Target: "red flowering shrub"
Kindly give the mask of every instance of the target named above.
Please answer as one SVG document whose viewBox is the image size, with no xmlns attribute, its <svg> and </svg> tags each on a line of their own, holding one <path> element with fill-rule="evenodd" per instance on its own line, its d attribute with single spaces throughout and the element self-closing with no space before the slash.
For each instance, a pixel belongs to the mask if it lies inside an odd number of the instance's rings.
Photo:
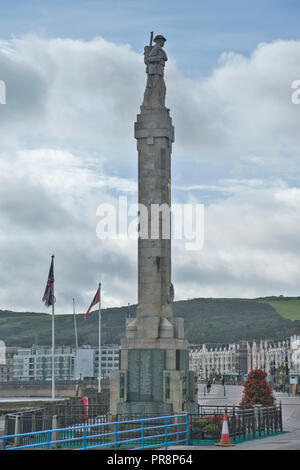
<svg viewBox="0 0 300 470">
<path fill-rule="evenodd" d="M 209 423 L 214 424 L 217 426 L 222 427 L 223 423 L 223 415 L 210 415 L 206 416 L 206 420 L 207 419 Z"/>
<path fill-rule="evenodd" d="M 272 392 L 272 389 L 266 380 L 267 373 L 261 369 L 257 369 L 249 372 L 247 379 L 243 384 L 244 390 L 242 399 L 239 406 L 246 407 L 250 407 L 256 404 L 267 406 L 275 406 L 275 399 Z"/>
</svg>

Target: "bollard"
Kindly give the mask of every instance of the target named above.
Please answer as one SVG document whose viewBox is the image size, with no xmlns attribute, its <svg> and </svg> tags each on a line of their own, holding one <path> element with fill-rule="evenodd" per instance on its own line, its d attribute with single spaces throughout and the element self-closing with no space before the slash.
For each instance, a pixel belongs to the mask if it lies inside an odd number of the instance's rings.
<svg viewBox="0 0 300 470">
<path fill-rule="evenodd" d="M 17 414 L 15 418 L 15 427 L 14 434 L 16 435 L 21 434 L 21 414 Z M 21 441 L 21 436 L 18 436 L 14 438 L 14 444 L 15 446 L 19 446 L 21 444 L 22 440 Z"/>
<path fill-rule="evenodd" d="M 256 428 L 259 429 L 260 427 L 260 423 L 261 419 L 260 417 L 262 408 L 263 409 L 262 405 L 258 404 L 255 404 L 253 407 L 255 420 Z"/>
<path fill-rule="evenodd" d="M 83 412 L 84 419 L 88 419 L 88 401 L 89 403 L 88 397 L 85 396 L 82 398 Z"/>
<path fill-rule="evenodd" d="M 226 389 L 224 384 L 224 396 L 226 396 Z"/>
<path fill-rule="evenodd" d="M 206 388 L 205 384 L 203 389 L 204 393 L 204 396 L 206 396 Z"/>
<path fill-rule="evenodd" d="M 56 415 L 52 415 L 52 429 L 54 430 L 58 428 L 58 416 Z M 51 434 L 51 441 L 54 441 L 59 440 L 59 433 L 60 432 L 56 431 L 52 433 Z M 61 447 L 59 443 L 55 443 L 51 444 L 50 442 L 50 448 L 53 449 Z"/>
</svg>

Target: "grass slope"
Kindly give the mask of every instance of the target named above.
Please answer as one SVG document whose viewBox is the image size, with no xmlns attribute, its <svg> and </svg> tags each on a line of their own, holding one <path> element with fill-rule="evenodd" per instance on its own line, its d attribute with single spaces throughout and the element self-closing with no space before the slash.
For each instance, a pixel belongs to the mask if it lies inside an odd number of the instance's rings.
<svg viewBox="0 0 300 470">
<path fill-rule="evenodd" d="M 300 320 L 300 297 L 293 298 L 289 297 L 269 297 L 271 298 L 266 298 L 260 301 L 264 303 L 267 303 L 273 307 L 282 317 L 292 320 Z"/>
<path fill-rule="evenodd" d="M 173 307 L 175 316 L 183 317 L 185 321 L 185 335 L 189 342 L 198 344 L 205 343 L 230 343 L 243 339 L 247 340 L 260 339 L 282 339 L 294 334 L 300 334 L 300 321 L 298 310 L 300 303 L 300 298 L 273 298 L 247 299 L 211 299 L 201 298 L 174 302 Z M 51 343 L 51 314 L 37 313 L 0 311 L 0 339 L 4 340 L 7 346 L 19 346 L 30 347 L 34 342 L 37 335 L 39 344 L 44 345 Z M 124 334 L 127 307 L 111 308 L 102 310 L 102 343 L 119 343 L 121 338 Z M 83 315 L 77 315 L 77 323 L 79 344 L 87 344 L 98 345 L 98 311 L 93 311 L 85 321 Z M 55 315 L 55 337 L 57 345 L 75 345 L 73 315 Z M 131 313 L 135 313 L 136 306 L 132 306 Z"/>
</svg>

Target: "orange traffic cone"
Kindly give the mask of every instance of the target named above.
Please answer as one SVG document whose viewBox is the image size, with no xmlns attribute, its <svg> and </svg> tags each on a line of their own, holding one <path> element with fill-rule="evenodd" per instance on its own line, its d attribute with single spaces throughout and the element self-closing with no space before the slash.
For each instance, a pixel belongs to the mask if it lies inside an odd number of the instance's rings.
<svg viewBox="0 0 300 470">
<path fill-rule="evenodd" d="M 224 418 L 222 427 L 222 431 L 220 443 L 216 443 L 215 445 L 220 446 L 233 446 L 236 444 L 232 444 L 230 443 L 228 426 L 227 417 L 226 411 L 224 414 Z"/>
</svg>

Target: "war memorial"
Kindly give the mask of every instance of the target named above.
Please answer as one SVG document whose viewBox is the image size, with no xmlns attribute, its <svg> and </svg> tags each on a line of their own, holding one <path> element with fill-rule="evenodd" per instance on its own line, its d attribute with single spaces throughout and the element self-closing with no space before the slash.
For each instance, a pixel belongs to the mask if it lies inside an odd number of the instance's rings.
<svg viewBox="0 0 300 470">
<path fill-rule="evenodd" d="M 172 307 L 174 289 L 171 279 L 171 159 L 174 132 L 170 111 L 165 105 L 166 89 L 164 78 L 164 68 L 168 57 L 163 49 L 166 39 L 161 35 L 156 36 L 152 46 L 152 34 L 150 44 L 144 48 L 144 61 L 146 65 L 147 83 L 140 112 L 135 123 L 134 134 L 137 141 L 138 159 L 138 191 L 139 215 L 138 260 L 138 304 L 136 317 L 127 319 L 125 338 L 121 340 L 120 370 L 110 377 L 110 412 L 114 415 L 134 415 L 169 414 L 196 410 L 196 380 L 193 372 L 189 371 L 189 359 L 187 342 L 184 338 L 184 326 L 182 318 L 174 318 Z M 158 225 L 152 216 L 156 209 L 160 209 Z"/>
</svg>

